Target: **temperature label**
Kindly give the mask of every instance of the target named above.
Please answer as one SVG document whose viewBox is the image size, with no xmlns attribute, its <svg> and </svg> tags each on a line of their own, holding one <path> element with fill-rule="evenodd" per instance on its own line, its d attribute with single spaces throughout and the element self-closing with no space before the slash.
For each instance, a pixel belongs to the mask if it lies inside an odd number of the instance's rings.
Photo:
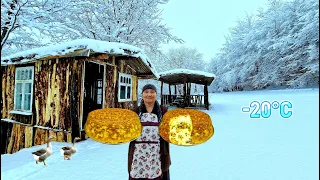
<svg viewBox="0 0 320 180">
<path fill-rule="evenodd" d="M 270 112 L 277 110 L 281 117 L 286 118 L 288 118 L 292 116 L 292 106 L 291 102 L 287 101 L 284 101 L 280 103 L 277 101 L 270 102 L 268 101 L 264 101 L 261 103 L 258 102 L 258 101 L 254 101 L 250 103 L 250 107 L 242 107 L 241 111 L 244 112 L 250 112 L 250 118 L 260 118 L 260 117 L 264 118 L 268 118 L 270 117 L 272 113 Z"/>
</svg>

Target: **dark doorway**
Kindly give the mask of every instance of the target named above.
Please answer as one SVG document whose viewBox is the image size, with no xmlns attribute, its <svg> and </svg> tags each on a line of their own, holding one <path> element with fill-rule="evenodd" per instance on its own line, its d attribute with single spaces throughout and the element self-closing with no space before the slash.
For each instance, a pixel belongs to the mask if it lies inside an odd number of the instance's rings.
<svg viewBox="0 0 320 180">
<path fill-rule="evenodd" d="M 85 70 L 84 85 L 83 106 L 83 115 L 82 128 L 83 130 L 87 119 L 88 113 L 94 110 L 103 108 L 103 99 L 104 89 L 103 91 L 104 83 L 103 79 L 104 71 L 104 65 L 96 64 L 98 63 L 89 62 L 85 62 Z"/>
<path fill-rule="evenodd" d="M 13 123 L 5 122 L 6 121 L 1 121 L 1 149 L 0 147 L 1 151 L 1 154 L 3 154 L 7 153 L 8 143 L 9 145 L 9 140 L 11 136 L 11 132 L 13 127 Z"/>
</svg>

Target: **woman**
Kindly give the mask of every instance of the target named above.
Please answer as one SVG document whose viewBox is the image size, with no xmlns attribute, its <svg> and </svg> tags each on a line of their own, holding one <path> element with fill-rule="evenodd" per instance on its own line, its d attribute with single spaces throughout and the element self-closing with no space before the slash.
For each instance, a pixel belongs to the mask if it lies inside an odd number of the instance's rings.
<svg viewBox="0 0 320 180">
<path fill-rule="evenodd" d="M 130 143 L 129 145 L 128 164 L 129 180 L 139 179 L 158 180 L 170 180 L 169 171 L 169 167 L 171 164 L 169 150 L 169 143 L 162 139 L 158 131 L 158 127 L 161 121 L 162 116 L 167 110 L 167 108 L 159 105 L 158 101 L 156 99 L 157 91 L 155 86 L 151 84 L 148 84 L 143 87 L 142 92 L 142 100 L 139 107 L 134 111 L 139 115 L 141 123 L 143 127 L 142 133 L 140 137 Z"/>
</svg>

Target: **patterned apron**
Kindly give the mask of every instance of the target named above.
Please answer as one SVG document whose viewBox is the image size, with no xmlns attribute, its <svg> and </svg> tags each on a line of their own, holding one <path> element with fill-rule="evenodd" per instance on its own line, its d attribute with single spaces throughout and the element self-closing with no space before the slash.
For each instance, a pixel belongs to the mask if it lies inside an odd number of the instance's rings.
<svg viewBox="0 0 320 180">
<path fill-rule="evenodd" d="M 130 173 L 131 178 L 147 178 L 151 179 L 159 177 L 162 173 L 161 169 L 160 152 L 160 137 L 158 132 L 158 128 L 159 124 L 157 116 L 155 114 L 147 113 L 143 113 L 141 117 L 141 123 L 143 127 L 141 136 L 136 139 L 133 157 L 132 166 Z"/>
</svg>

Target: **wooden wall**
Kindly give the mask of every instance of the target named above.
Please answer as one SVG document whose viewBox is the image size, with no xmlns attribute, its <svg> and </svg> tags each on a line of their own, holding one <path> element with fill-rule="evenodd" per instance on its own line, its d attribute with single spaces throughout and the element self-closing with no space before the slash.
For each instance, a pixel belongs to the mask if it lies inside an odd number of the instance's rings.
<svg viewBox="0 0 320 180">
<path fill-rule="evenodd" d="M 13 96 L 14 98 L 14 90 L 13 92 L 14 86 L 14 79 L 11 78 L 15 77 L 15 66 L 13 65 L 8 65 L 10 66 L 1 67 L 2 83 L 2 101 L 1 99 L 2 107 L 2 117 L 11 118 L 12 118 L 8 112 L 14 108 Z"/>
<path fill-rule="evenodd" d="M 38 145 L 45 144 L 49 134 L 57 136 L 55 141 L 64 142 L 72 142 L 73 136 L 80 135 L 79 125 L 82 119 L 82 87 L 83 69 L 84 61 L 96 61 L 106 65 L 105 92 L 105 101 L 104 103 L 106 108 L 122 108 L 131 109 L 138 105 L 136 98 L 138 80 L 133 69 L 128 66 L 126 62 L 113 56 L 104 55 L 99 58 L 88 57 L 84 58 L 68 58 L 41 60 L 22 66 L 34 66 L 34 83 L 33 110 L 33 115 L 28 116 L 8 113 L 13 110 L 14 100 L 14 89 L 15 65 L 5 66 L 1 67 L 2 75 L 2 119 L 14 120 L 15 123 L 8 121 L 1 121 L 1 144 L 2 148 L 1 153 L 13 153 L 23 148 Z M 117 96 L 118 94 L 118 73 L 124 73 L 133 75 L 133 96 L 134 100 L 129 102 L 118 102 Z"/>
<path fill-rule="evenodd" d="M 76 117 L 80 116 L 81 110 L 80 106 L 82 98 L 81 97 L 81 89 L 83 60 L 76 60 L 73 58 L 65 58 L 61 59 L 54 59 L 38 61 L 34 63 L 23 65 L 21 66 L 34 66 L 34 93 L 32 105 L 33 113 L 32 115 L 9 114 L 12 109 L 13 111 L 14 97 L 14 89 L 15 67 L 16 66 L 12 65 L 1 67 L 2 71 L 2 119 L 14 120 L 16 122 L 1 121 L 1 125 L 6 125 L 3 129 L 1 146 L 7 147 L 1 150 L 1 153 L 13 153 L 24 147 L 29 147 L 33 145 L 38 145 L 45 144 L 49 134 L 55 134 L 57 141 L 68 142 L 72 142 L 71 131 L 71 125 L 70 106 L 73 105 L 78 109 Z M 80 89 L 74 98 L 77 99 L 76 104 L 70 104 L 71 95 L 70 97 L 71 82 L 76 79 L 78 83 L 75 86 Z M 79 122 L 79 118 L 72 120 Z"/>
<path fill-rule="evenodd" d="M 1 121 L 1 153 L 14 153 L 20 150 L 21 149 L 30 147 L 34 145 L 40 145 L 45 144 L 49 136 L 52 135 L 56 137 L 53 141 L 62 142 L 70 142 L 72 141 L 71 137 L 71 133 L 63 132 L 59 132 L 52 130 L 37 128 L 31 125 L 27 125 L 23 124 Z"/>
<path fill-rule="evenodd" d="M 116 67 L 108 65 L 106 67 L 106 78 L 105 87 L 106 85 L 105 94 L 105 108 L 114 108 L 115 106 L 115 95 L 116 83 L 115 79 L 117 78 L 117 74 L 115 73 L 116 71 Z"/>
<path fill-rule="evenodd" d="M 120 59 L 116 60 L 115 62 L 117 66 L 117 71 L 120 72 L 116 74 L 123 73 L 133 75 L 133 79 L 131 79 L 136 81 L 133 83 L 135 89 L 133 89 L 132 94 L 136 94 L 137 92 L 137 90 L 138 78 L 136 78 L 136 74 L 132 68 L 124 61 Z M 137 99 L 132 101 L 124 102 L 118 102 L 117 98 L 116 98 L 115 105 L 116 103 L 116 107 L 128 109 L 132 109 L 138 105 L 137 100 Z M 116 88 L 115 95 L 117 97 L 118 95 L 118 89 Z M 118 84 L 115 86 L 118 87 Z M 118 81 L 115 82 L 118 83 Z"/>
<path fill-rule="evenodd" d="M 73 98 L 77 98 L 79 103 L 76 105 L 80 110 L 81 94 L 81 87 L 82 77 L 83 61 L 75 60 L 72 58 L 66 58 L 64 59 L 59 59 L 39 61 L 36 62 L 35 67 L 34 94 L 35 94 L 34 98 L 36 118 L 36 125 L 71 131 L 70 106 L 70 93 L 72 81 L 75 81 L 75 77 L 77 79 L 78 95 Z M 81 112 L 79 110 L 77 115 L 79 116 Z"/>
</svg>

